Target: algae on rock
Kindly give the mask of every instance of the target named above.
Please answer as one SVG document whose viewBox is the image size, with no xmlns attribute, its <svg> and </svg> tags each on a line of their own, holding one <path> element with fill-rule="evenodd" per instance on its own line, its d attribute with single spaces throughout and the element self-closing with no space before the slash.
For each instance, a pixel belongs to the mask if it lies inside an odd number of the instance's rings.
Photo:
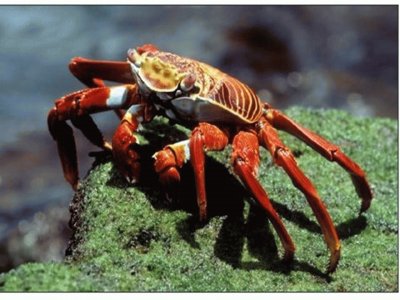
<svg viewBox="0 0 400 300">
<path fill-rule="evenodd" d="M 119 174 L 111 161 L 98 162 L 83 181 L 71 204 L 71 225 L 74 232 L 64 263 L 28 263 L 0 276 L 0 291 L 265 291 L 397 291 L 398 258 L 397 239 L 398 230 L 397 215 L 398 175 L 397 164 L 397 123 L 390 119 L 356 118 L 344 112 L 333 110 L 317 110 L 294 108 L 286 112 L 294 119 L 340 146 L 342 150 L 361 165 L 366 172 L 374 193 L 374 198 L 370 209 L 364 215 L 358 216 L 360 202 L 347 173 L 336 164 L 326 161 L 317 153 L 288 134 L 282 133 L 282 139 L 296 155 L 299 165 L 315 184 L 335 223 L 342 241 L 342 256 L 337 271 L 329 277 L 324 272 L 329 256 L 318 225 L 304 197 L 294 186 L 281 169 L 273 165 L 268 153 L 262 149 L 259 177 L 297 246 L 294 263 L 287 265 L 281 261 L 282 249 L 280 242 L 262 210 L 257 206 L 230 170 L 230 147 L 219 153 L 209 153 L 206 168 L 209 220 L 206 224 L 198 224 L 194 180 L 190 165 L 182 169 L 182 180 L 172 202 L 166 202 L 152 167 L 151 155 L 164 145 L 184 138 L 188 132 L 181 127 L 167 125 L 164 119 L 157 119 L 141 132 L 141 152 L 143 159 L 142 182 L 137 186 L 128 185 Z"/>
</svg>

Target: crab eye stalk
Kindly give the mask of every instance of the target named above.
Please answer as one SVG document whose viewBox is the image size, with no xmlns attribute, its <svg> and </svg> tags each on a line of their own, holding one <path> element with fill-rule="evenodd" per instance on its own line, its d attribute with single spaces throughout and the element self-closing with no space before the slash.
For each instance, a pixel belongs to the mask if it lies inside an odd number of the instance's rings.
<svg viewBox="0 0 400 300">
<path fill-rule="evenodd" d="M 138 59 L 138 55 L 136 50 L 134 49 L 129 49 L 127 52 L 127 56 L 129 61 L 134 64 L 138 67 L 140 67 L 140 63 Z"/>
<path fill-rule="evenodd" d="M 191 74 L 186 75 L 183 79 L 180 84 L 180 88 L 184 91 L 186 92 L 192 90 L 196 81 L 196 76 L 194 74 L 190 73 Z"/>
<path fill-rule="evenodd" d="M 135 49 L 128 49 L 127 54 L 128 59 L 132 62 L 135 62 Z"/>
</svg>

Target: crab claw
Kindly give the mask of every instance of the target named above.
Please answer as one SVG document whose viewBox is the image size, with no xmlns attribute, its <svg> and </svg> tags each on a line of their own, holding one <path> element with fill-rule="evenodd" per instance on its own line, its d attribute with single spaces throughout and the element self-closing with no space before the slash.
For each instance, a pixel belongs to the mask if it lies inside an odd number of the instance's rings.
<svg viewBox="0 0 400 300">
<path fill-rule="evenodd" d="M 132 111 L 128 110 L 125 115 L 113 136 L 112 143 L 112 149 L 113 155 L 116 165 L 120 172 L 126 179 L 130 183 L 136 183 L 139 179 L 141 170 L 140 165 L 140 158 L 139 154 L 135 151 L 135 147 L 138 143 L 137 137 L 133 134 L 137 131 L 139 124 L 137 119 L 137 115 L 133 114 L 132 115 Z"/>
</svg>

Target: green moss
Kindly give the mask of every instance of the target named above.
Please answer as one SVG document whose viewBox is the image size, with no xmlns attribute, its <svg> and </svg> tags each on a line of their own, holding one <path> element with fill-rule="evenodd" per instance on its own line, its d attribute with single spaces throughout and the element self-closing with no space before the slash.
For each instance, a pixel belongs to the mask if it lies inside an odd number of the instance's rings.
<svg viewBox="0 0 400 300">
<path fill-rule="evenodd" d="M 98 289 L 99 286 L 96 285 L 96 281 L 81 272 L 78 267 L 70 265 L 57 263 L 27 263 L 8 273 L 0 277 L 0 283 L 2 291 L 8 291 L 25 292 L 38 291 L 45 292 L 50 290 L 53 291 L 90 291 Z"/>
<path fill-rule="evenodd" d="M 329 277 L 324 274 L 329 255 L 315 219 L 303 196 L 293 185 L 284 172 L 273 164 L 266 151 L 262 150 L 262 163 L 260 169 L 260 179 L 297 246 L 296 258 L 292 265 L 287 265 L 280 260 L 282 248 L 276 235 L 266 218 L 231 172 L 229 165 L 229 149 L 220 153 L 210 153 L 207 162 L 207 188 L 210 220 L 205 224 L 198 224 L 193 175 L 190 166 L 182 168 L 182 182 L 172 203 L 165 201 L 156 177 L 152 169 L 150 156 L 164 145 L 183 138 L 187 132 L 180 127 L 166 127 L 163 120 L 156 120 L 142 132 L 142 148 L 143 166 L 142 183 L 137 187 L 130 186 L 122 179 L 111 162 L 99 163 L 88 175 L 72 203 L 75 232 L 69 255 L 64 263 L 27 264 L 0 276 L 0 290 L 7 291 L 86 291 L 90 290 L 101 291 L 397 291 L 398 258 L 397 239 L 397 181 L 397 125 L 395 121 L 384 119 L 358 119 L 343 112 L 295 108 L 286 111 L 291 117 L 337 144 L 365 169 L 374 192 L 372 206 L 366 214 L 358 216 L 360 203 L 348 175 L 336 164 L 328 162 L 312 150 L 288 134 L 281 133 L 282 140 L 296 153 L 299 165 L 314 182 L 330 211 L 342 240 L 342 256 L 337 271 Z"/>
</svg>

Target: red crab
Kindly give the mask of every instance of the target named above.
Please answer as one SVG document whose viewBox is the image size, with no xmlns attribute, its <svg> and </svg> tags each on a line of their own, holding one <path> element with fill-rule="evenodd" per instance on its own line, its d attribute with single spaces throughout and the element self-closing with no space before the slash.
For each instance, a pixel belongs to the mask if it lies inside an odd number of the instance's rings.
<svg viewBox="0 0 400 300">
<path fill-rule="evenodd" d="M 362 202 L 361 213 L 369 208 L 372 198 L 372 193 L 363 170 L 342 152 L 340 148 L 300 125 L 259 98 L 247 85 L 213 67 L 201 62 L 162 51 L 149 43 L 138 48 L 129 50 L 127 62 L 107 61 L 96 61 L 77 57 L 72 60 L 69 66 L 71 71 L 87 88 L 64 96 L 56 101 L 48 116 L 48 126 L 51 134 L 57 143 L 58 151 L 66 180 L 76 189 L 78 185 L 78 168 L 73 131 L 66 121 L 70 120 L 94 145 L 112 152 L 116 165 L 123 176 L 130 182 L 136 182 L 140 170 L 139 157 L 132 147 L 137 141 L 135 134 L 140 123 L 150 122 L 156 115 L 162 115 L 193 130 L 189 139 L 165 147 L 154 155 L 156 171 L 165 187 L 180 180 L 179 170 L 185 162 L 190 161 L 194 170 L 200 221 L 207 218 L 207 207 L 205 183 L 205 151 L 222 151 L 228 144 L 232 144 L 232 162 L 234 171 L 265 210 L 283 245 L 285 259 L 293 259 L 295 246 L 283 223 L 271 203 L 266 192 L 257 179 L 257 170 L 260 162 L 259 145 L 265 147 L 271 154 L 275 163 L 283 168 L 294 184 L 305 196 L 317 219 L 331 254 L 327 272 L 334 272 L 340 257 L 340 241 L 330 215 L 312 183 L 299 168 L 291 151 L 280 139 L 276 129 L 283 130 L 299 138 L 327 159 L 336 162 L 349 173 Z M 106 142 L 89 114 L 115 109 L 121 120 L 112 140 L 112 145 Z M 105 86 L 103 80 L 123 83 L 116 86 Z"/>
</svg>

